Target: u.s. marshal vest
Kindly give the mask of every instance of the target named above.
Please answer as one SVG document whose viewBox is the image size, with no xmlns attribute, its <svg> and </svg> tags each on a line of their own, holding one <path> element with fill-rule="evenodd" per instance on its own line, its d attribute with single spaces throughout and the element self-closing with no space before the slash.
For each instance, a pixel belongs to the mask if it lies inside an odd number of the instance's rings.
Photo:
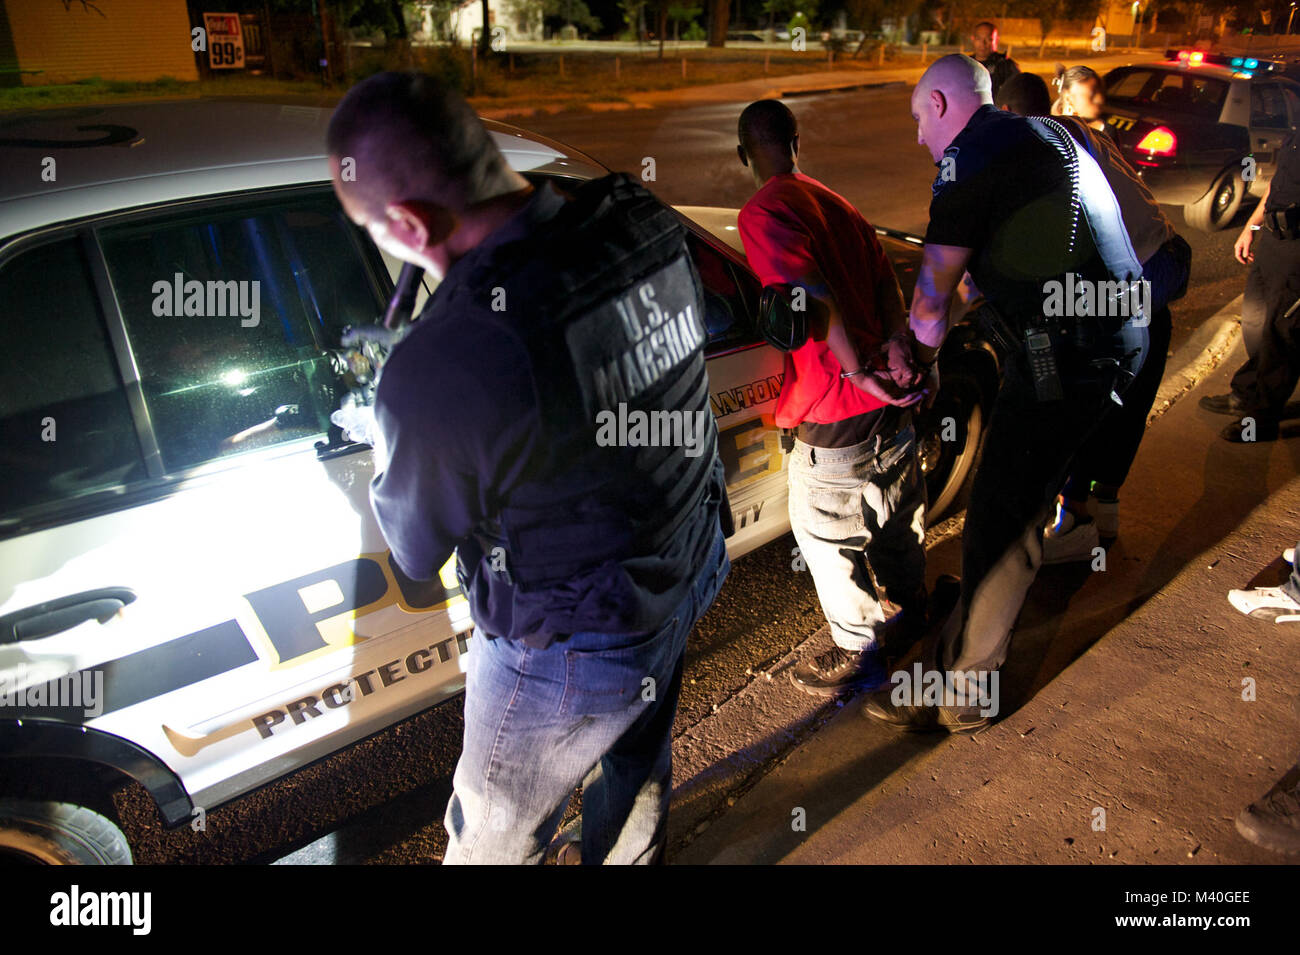
<svg viewBox="0 0 1300 955">
<path fill-rule="evenodd" d="M 674 213 L 628 176 L 616 174 L 584 184 L 558 213 L 525 238 L 504 246 L 461 286 L 468 289 L 491 289 L 506 305 L 490 319 L 524 343 L 529 356 L 544 433 L 543 449 L 492 519 L 475 531 L 481 558 L 503 552 L 499 569 L 518 592 L 519 613 L 542 616 L 546 608 L 527 605 L 595 570 L 656 553 L 669 546 L 686 521 L 697 520 L 707 496 L 721 497 L 715 421 L 709 407 L 704 352 L 706 340 L 700 281 L 687 252 L 684 227 Z"/>
</svg>

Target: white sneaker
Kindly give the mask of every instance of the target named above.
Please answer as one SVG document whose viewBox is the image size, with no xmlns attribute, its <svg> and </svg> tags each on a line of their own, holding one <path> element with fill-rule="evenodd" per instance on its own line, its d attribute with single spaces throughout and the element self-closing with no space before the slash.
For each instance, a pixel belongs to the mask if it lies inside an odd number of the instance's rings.
<svg viewBox="0 0 1300 955">
<path fill-rule="evenodd" d="M 1092 560 L 1099 545 L 1100 537 L 1096 521 L 1079 524 L 1073 513 L 1062 507 L 1058 501 L 1056 521 L 1043 532 L 1043 565 Z"/>
<path fill-rule="evenodd" d="M 1117 538 L 1119 527 L 1119 500 L 1104 500 L 1091 495 L 1088 502 L 1089 510 L 1093 517 L 1097 528 L 1098 535 L 1103 538 Z"/>
<path fill-rule="evenodd" d="M 1294 566 L 1295 560 L 1294 548 L 1286 548 L 1283 553 L 1283 557 L 1286 562 Z"/>
<path fill-rule="evenodd" d="M 1300 622 L 1300 604 L 1296 601 L 1280 587 L 1260 587 L 1249 590 L 1233 590 L 1229 592 L 1228 598 L 1233 607 L 1243 614 L 1258 619 L 1270 620 L 1275 623 Z"/>
</svg>

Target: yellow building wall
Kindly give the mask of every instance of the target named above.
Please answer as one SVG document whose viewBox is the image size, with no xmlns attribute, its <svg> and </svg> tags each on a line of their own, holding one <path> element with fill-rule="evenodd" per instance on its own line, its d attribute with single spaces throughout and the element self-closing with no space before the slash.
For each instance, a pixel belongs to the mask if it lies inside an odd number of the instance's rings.
<svg viewBox="0 0 1300 955">
<path fill-rule="evenodd" d="M 75 0 L 66 6 L 59 0 L 0 0 L 5 8 L 22 81 L 26 85 L 61 83 L 97 76 L 107 80 L 151 80 L 166 76 L 191 82 L 199 78 L 191 46 L 191 26 L 185 0 L 94 0 L 86 6 Z"/>
</svg>

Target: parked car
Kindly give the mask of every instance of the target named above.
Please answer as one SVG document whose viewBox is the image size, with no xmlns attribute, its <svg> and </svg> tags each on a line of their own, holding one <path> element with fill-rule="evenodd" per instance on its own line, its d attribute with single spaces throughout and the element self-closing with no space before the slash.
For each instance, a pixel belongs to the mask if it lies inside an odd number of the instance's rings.
<svg viewBox="0 0 1300 955">
<path fill-rule="evenodd" d="M 1278 148 L 1300 120 L 1300 84 L 1282 75 L 1271 61 L 1188 50 L 1170 51 L 1164 61 L 1120 67 L 1105 75 L 1106 105 L 1105 119 L 1120 146 L 1160 203 L 1183 205 L 1185 220 L 1193 227 L 1210 233 L 1229 226 L 1247 194 L 1262 195 L 1276 168 Z"/>
<path fill-rule="evenodd" d="M 164 824 L 173 827 L 459 693 L 473 625 L 450 562 L 434 582 L 411 581 L 393 563 L 370 508 L 371 449 L 346 440 L 329 419 L 350 388 L 341 330 L 377 320 L 390 296 L 400 263 L 387 258 L 343 214 L 332 192 L 323 146 L 328 110 L 210 101 L 48 111 L 8 121 L 0 148 L 0 312 L 4 335 L 0 460 L 6 492 L 0 519 L 0 852 L 43 862 L 127 862 L 131 850 L 112 818 L 110 791 L 131 779 L 151 793 Z M 690 248 L 705 288 L 711 394 L 737 529 L 728 547 L 735 558 L 787 532 L 786 477 L 772 410 L 782 383 L 782 358 L 753 331 L 760 287 L 739 249 L 733 209 L 683 208 Z M 991 350 L 960 325 L 941 358 L 944 391 L 922 430 L 927 474 L 937 512 L 956 501 L 978 453 L 984 410 L 998 380 Z M 498 123 L 487 125 L 512 166 L 531 179 L 569 189 L 607 170 L 582 152 Z M 919 239 L 887 231 L 881 236 L 909 295 L 919 260 Z"/>
</svg>

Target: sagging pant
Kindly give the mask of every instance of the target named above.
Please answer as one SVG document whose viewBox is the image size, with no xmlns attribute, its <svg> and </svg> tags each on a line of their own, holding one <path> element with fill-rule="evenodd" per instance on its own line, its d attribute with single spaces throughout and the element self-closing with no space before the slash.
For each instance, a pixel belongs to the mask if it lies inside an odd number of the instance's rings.
<svg viewBox="0 0 1300 955">
<path fill-rule="evenodd" d="M 1004 663 L 1013 626 L 1042 560 L 1041 532 L 1076 454 L 1113 403 L 1112 392 L 1125 388 L 1145 356 L 1133 353 L 1128 329 L 1114 335 L 1085 326 L 1068 335 L 1052 332 L 1065 396 L 1061 401 L 1038 403 L 1024 354 L 1016 353 L 1006 360 L 1003 382 L 996 399 L 965 519 L 961 600 L 943 627 L 939 650 L 943 669 L 976 673 L 994 670 Z"/>
<path fill-rule="evenodd" d="M 1300 377 L 1300 308 L 1291 311 L 1300 296 L 1300 239 L 1281 239 L 1268 230 L 1259 230 L 1253 245 L 1254 260 L 1248 274 L 1242 313 L 1242 333 L 1248 361 L 1234 373 L 1231 384 L 1232 392 L 1245 408 L 1247 414 L 1271 422 L 1279 421 Z"/>
<path fill-rule="evenodd" d="M 878 648 L 881 626 L 894 612 L 883 604 L 885 597 L 911 614 L 924 613 L 924 529 L 926 490 L 920 468 L 914 428 L 908 424 L 894 433 L 846 448 L 817 448 L 797 440 L 789 462 L 789 514 L 799 553 L 812 575 L 834 642 L 844 649 L 858 651 Z"/>
</svg>

